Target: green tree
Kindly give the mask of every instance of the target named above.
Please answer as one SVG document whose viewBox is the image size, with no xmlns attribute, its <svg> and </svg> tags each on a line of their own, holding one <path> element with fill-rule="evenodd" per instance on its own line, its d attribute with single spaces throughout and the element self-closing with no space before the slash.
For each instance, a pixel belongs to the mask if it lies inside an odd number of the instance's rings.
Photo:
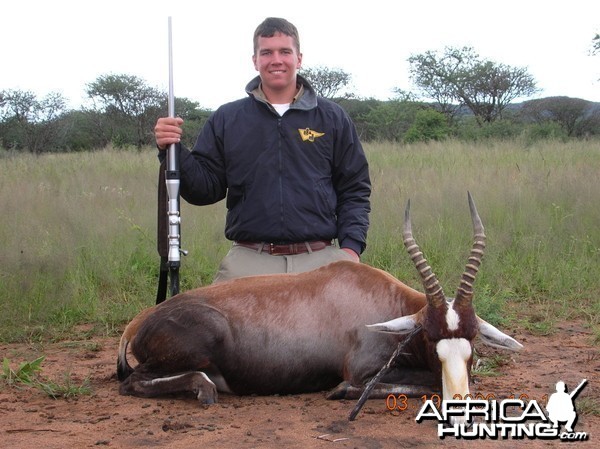
<svg viewBox="0 0 600 449">
<path fill-rule="evenodd" d="M 564 96 L 550 97 L 541 99 L 531 100 L 524 103 L 521 110 L 521 114 L 525 119 L 540 124 L 547 122 L 555 122 L 565 131 L 568 136 L 573 136 L 577 134 L 579 128 L 591 111 L 592 102 L 577 98 L 572 98 Z"/>
<path fill-rule="evenodd" d="M 404 137 L 404 141 L 408 143 L 414 143 L 412 142 L 434 140 L 438 141 L 447 138 L 450 132 L 450 128 L 448 125 L 447 117 L 443 113 L 430 109 L 424 109 L 417 112 L 413 123 L 407 131 Z"/>
<path fill-rule="evenodd" d="M 94 105 L 93 110 L 106 115 L 110 124 L 104 123 L 105 130 L 110 133 L 110 138 L 116 145 L 133 144 L 139 147 L 151 143 L 153 138 L 152 131 L 153 125 L 161 110 L 161 105 L 166 97 L 164 93 L 153 87 L 148 86 L 145 81 L 136 76 L 123 74 L 100 75 L 95 81 L 87 85 L 86 93 Z"/>
<path fill-rule="evenodd" d="M 596 33 L 596 34 L 592 40 L 592 47 L 591 54 L 594 55 L 600 55 L 600 34 L 598 33 Z"/>
<path fill-rule="evenodd" d="M 175 114 L 185 120 L 182 126 L 183 130 L 182 143 L 189 148 L 193 146 L 202 127 L 212 112 L 210 110 L 202 108 L 197 102 L 184 98 L 175 97 Z M 160 109 L 165 112 L 163 114 L 165 116 L 168 110 L 167 105 L 167 100 L 165 100 Z"/>
<path fill-rule="evenodd" d="M 473 113 L 479 125 L 492 122 L 501 117 L 505 108 L 516 98 L 529 96 L 537 92 L 536 83 L 526 68 L 513 67 L 483 59 L 470 47 L 456 48 L 448 47 L 442 52 L 429 52 L 409 57 L 411 79 L 426 96 L 435 100 L 440 110 L 451 118 L 451 112 L 456 110 L 454 105 L 465 106 Z"/>
<path fill-rule="evenodd" d="M 476 56 L 473 49 L 466 47 L 462 49 L 446 48 L 444 53 L 429 51 L 416 55 L 412 55 L 408 58 L 409 66 L 409 75 L 424 97 L 434 100 L 437 109 L 445 114 L 451 122 L 459 109 L 458 106 L 459 99 L 457 95 L 455 85 L 452 81 L 458 78 L 458 74 L 461 69 L 464 60 L 474 59 Z"/>
<path fill-rule="evenodd" d="M 0 91 L 0 143 L 4 148 L 25 149 L 35 153 L 39 153 L 58 149 L 58 137 L 61 131 L 59 118 L 67 111 L 66 101 L 63 95 L 57 92 L 52 92 L 40 99 L 31 91 L 13 90 Z"/>
<path fill-rule="evenodd" d="M 348 114 L 354 123 L 358 134 L 361 140 L 371 140 L 374 138 L 370 133 L 370 127 L 368 121 L 368 116 L 369 112 L 383 103 L 383 101 L 371 98 L 367 99 L 347 98 L 342 98 L 337 100 L 337 102 Z"/>
<path fill-rule="evenodd" d="M 21 123 L 33 122 L 36 115 L 35 110 L 37 107 L 37 97 L 32 91 L 12 90 L 5 90 L 0 93 L 0 118 L 3 122 L 11 119 Z"/>
<path fill-rule="evenodd" d="M 392 101 L 383 102 L 369 111 L 365 118 L 368 125 L 368 130 L 369 140 L 381 140 L 402 141 L 405 134 L 414 121 L 417 114 L 423 107 L 420 103 L 391 100 Z"/>
<path fill-rule="evenodd" d="M 62 115 L 58 122 L 62 131 L 59 140 L 60 148 L 66 151 L 90 151 L 104 148 L 110 142 L 104 129 L 104 123 L 107 117 L 98 112 L 87 109 L 81 110 L 72 110 Z"/>
<path fill-rule="evenodd" d="M 340 94 L 349 84 L 351 79 L 351 75 L 340 69 L 317 66 L 310 68 L 304 68 L 299 71 L 300 75 L 307 79 L 319 96 L 332 99 L 340 96 Z M 348 94 L 345 96 L 352 96 Z"/>
</svg>

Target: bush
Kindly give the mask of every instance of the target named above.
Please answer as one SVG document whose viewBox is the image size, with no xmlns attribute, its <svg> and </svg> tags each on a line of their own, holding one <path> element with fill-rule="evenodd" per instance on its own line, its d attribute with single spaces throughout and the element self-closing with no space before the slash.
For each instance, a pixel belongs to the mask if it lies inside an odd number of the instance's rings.
<svg viewBox="0 0 600 449">
<path fill-rule="evenodd" d="M 456 136 L 459 140 L 472 141 L 477 141 L 490 139 L 503 140 L 513 139 L 519 136 L 523 129 L 523 125 L 512 120 L 508 119 L 500 119 L 482 126 L 478 125 L 474 118 L 464 118 L 454 131 Z"/>
<path fill-rule="evenodd" d="M 406 133 L 403 140 L 408 143 L 414 143 L 412 142 L 435 140 L 437 141 L 445 139 L 449 135 L 450 129 L 445 115 L 432 109 L 419 110 L 415 116 L 415 120 Z"/>
<path fill-rule="evenodd" d="M 401 101 L 394 100 L 382 103 L 369 111 L 365 118 L 368 128 L 368 132 L 369 140 L 401 142 L 406 132 L 410 127 L 414 121 L 417 114 L 423 107 L 421 103 L 406 101 Z"/>
<path fill-rule="evenodd" d="M 547 122 L 543 123 L 531 125 L 524 129 L 522 133 L 522 138 L 528 145 L 542 140 L 564 140 L 568 137 L 561 125 L 556 122 Z"/>
</svg>

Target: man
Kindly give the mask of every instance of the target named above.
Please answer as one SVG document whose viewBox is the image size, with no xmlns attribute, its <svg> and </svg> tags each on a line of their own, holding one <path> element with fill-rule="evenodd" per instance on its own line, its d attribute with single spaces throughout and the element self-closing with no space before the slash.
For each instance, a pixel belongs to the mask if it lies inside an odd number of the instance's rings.
<svg viewBox="0 0 600 449">
<path fill-rule="evenodd" d="M 367 162 L 353 123 L 339 105 L 317 96 L 307 81 L 297 74 L 302 61 L 297 27 L 282 18 L 268 18 L 255 30 L 253 64 L 259 75 L 246 86 L 248 97 L 223 105 L 213 113 L 203 128 L 191 152 L 184 149 L 180 150 L 181 195 L 188 203 L 199 205 L 212 204 L 226 197 L 227 213 L 225 235 L 235 243 L 220 265 L 215 282 L 237 277 L 258 274 L 307 271 L 337 260 L 346 259 L 357 261 L 366 244 L 370 207 L 370 182 Z M 160 118 L 156 124 L 155 135 L 158 148 L 164 151 L 170 144 L 179 142 L 182 131 L 180 118 Z M 334 238 L 339 242 L 339 248 L 333 244 Z"/>
<path fill-rule="evenodd" d="M 577 413 L 576 413 L 573 401 L 573 397 L 581 385 L 570 395 L 570 394 L 566 392 L 566 384 L 562 381 L 556 382 L 556 392 L 551 395 L 549 399 L 546 407 L 549 417 L 553 424 L 553 428 L 557 428 L 559 426 L 559 422 L 566 422 L 565 430 L 571 434 L 573 431 L 573 426 L 577 418 Z"/>
</svg>

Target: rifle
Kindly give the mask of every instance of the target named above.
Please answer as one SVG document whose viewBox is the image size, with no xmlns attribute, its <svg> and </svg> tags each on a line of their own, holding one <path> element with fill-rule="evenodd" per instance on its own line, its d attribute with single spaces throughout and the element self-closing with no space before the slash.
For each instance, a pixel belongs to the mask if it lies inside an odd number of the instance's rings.
<svg viewBox="0 0 600 449">
<path fill-rule="evenodd" d="M 569 395 L 572 400 L 581 390 L 587 383 L 587 379 L 583 379 L 580 383 Z"/>
<path fill-rule="evenodd" d="M 157 305 L 165 300 L 167 287 L 167 278 L 170 277 L 170 295 L 173 296 L 179 293 L 179 273 L 181 254 L 187 255 L 187 252 L 181 249 L 180 234 L 180 226 L 181 222 L 179 202 L 180 175 L 179 166 L 179 147 L 175 144 L 171 144 L 167 150 L 167 158 L 162 164 L 159 172 L 157 246 L 161 257 L 159 283 L 156 300 Z M 172 22 L 170 16 L 168 22 L 169 78 L 168 109 L 168 117 L 175 117 L 173 78 L 172 33 Z"/>
</svg>

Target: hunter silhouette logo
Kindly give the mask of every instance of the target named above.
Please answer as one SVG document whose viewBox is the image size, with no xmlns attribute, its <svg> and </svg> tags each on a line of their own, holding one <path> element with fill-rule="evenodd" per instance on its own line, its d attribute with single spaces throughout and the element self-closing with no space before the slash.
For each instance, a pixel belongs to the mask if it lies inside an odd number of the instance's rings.
<svg viewBox="0 0 600 449">
<path fill-rule="evenodd" d="M 553 428 L 559 428 L 559 422 L 566 422 L 565 429 L 567 433 L 573 433 L 573 427 L 577 419 L 577 414 L 575 410 L 574 401 L 575 398 L 587 382 L 587 379 L 583 379 L 581 383 L 570 393 L 566 393 L 566 384 L 562 381 L 556 382 L 556 392 L 551 395 L 548 401 L 546 408 L 548 412 L 548 416 L 553 424 Z"/>
<path fill-rule="evenodd" d="M 573 428 L 577 420 L 577 414 L 574 404 L 574 400 L 588 382 L 584 378 L 571 393 L 567 393 L 565 382 L 559 380 L 556 384 L 556 392 L 550 395 L 545 412 L 542 405 L 535 399 L 528 399 L 523 396 L 518 399 L 514 397 L 498 400 L 492 394 L 490 398 L 472 399 L 470 395 L 463 399 L 444 400 L 437 404 L 433 399 L 427 399 L 415 419 L 419 423 L 425 420 L 433 420 L 438 422 L 438 436 L 442 439 L 448 437 L 467 439 L 557 439 L 564 441 L 585 441 L 589 439 L 588 432 L 575 432 Z M 560 427 L 560 423 L 566 423 L 563 431 Z"/>
<path fill-rule="evenodd" d="M 314 142 L 316 138 L 323 136 L 325 133 L 318 132 L 310 129 L 311 128 L 307 128 L 303 129 L 298 129 L 299 132 L 303 142 L 304 141 Z"/>
</svg>

